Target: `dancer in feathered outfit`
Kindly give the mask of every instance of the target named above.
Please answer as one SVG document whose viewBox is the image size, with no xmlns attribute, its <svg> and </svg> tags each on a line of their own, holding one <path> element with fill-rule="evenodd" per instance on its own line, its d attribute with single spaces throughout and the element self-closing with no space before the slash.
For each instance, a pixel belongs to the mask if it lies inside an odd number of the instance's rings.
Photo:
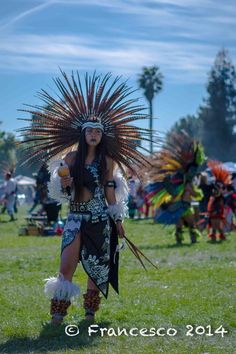
<svg viewBox="0 0 236 354">
<path fill-rule="evenodd" d="M 226 240 L 226 237 L 224 233 L 224 227 L 226 222 L 225 213 L 225 208 L 226 202 L 224 196 L 227 187 L 231 182 L 231 176 L 229 172 L 223 167 L 222 163 L 215 161 L 209 161 L 208 166 L 210 169 L 212 174 L 215 178 L 215 181 L 212 193 L 212 195 L 209 200 L 208 205 L 207 211 L 208 221 L 208 228 L 209 232 L 208 235 L 209 239 L 215 242 L 217 238 L 217 231 L 219 234 L 219 240 Z"/>
<path fill-rule="evenodd" d="M 163 148 L 154 158 L 152 162 L 155 167 L 149 177 L 155 182 L 150 186 L 148 197 L 157 209 L 156 221 L 165 225 L 172 224 L 176 224 L 176 230 L 175 234 L 177 243 L 181 243 L 183 239 L 183 226 L 186 225 L 189 229 L 191 242 L 195 243 L 199 232 L 196 227 L 194 215 L 194 211 L 191 205 L 191 200 L 198 200 L 202 198 L 202 193 L 193 182 L 199 167 L 204 162 L 205 157 L 202 145 L 198 142 L 194 140 L 186 132 L 171 134 L 168 138 Z"/>
<path fill-rule="evenodd" d="M 31 126 L 22 129 L 25 143 L 34 142 L 34 146 L 30 146 L 27 160 L 32 161 L 36 159 L 50 160 L 49 165 L 51 180 L 49 184 L 49 191 L 52 198 L 62 201 L 69 200 L 69 206 L 70 210 L 62 237 L 61 258 L 59 277 L 48 279 L 44 290 L 51 298 L 51 312 L 53 324 L 61 323 L 71 303 L 71 299 L 79 294 L 79 287 L 71 282 L 78 262 L 81 262 L 88 277 L 87 291 L 84 295 L 84 304 L 86 319 L 93 319 L 100 302 L 100 291 L 107 299 L 109 283 L 118 294 L 118 236 L 123 237 L 134 254 L 140 259 L 141 251 L 126 237 L 122 223 L 127 211 L 126 199 L 128 195 L 127 186 L 124 176 L 115 170 L 115 165 L 120 167 L 123 172 L 125 166 L 129 168 L 134 164 L 140 168 L 149 162 L 142 153 L 136 150 L 142 140 L 149 140 L 149 131 L 129 124 L 146 117 L 142 112 L 144 107 L 135 104 L 137 100 L 129 97 L 132 92 L 126 84 L 121 82 L 119 77 L 112 80 L 110 73 L 103 76 L 86 74 L 83 82 L 78 73 L 69 79 L 62 71 L 63 79 L 57 78 L 55 82 L 59 93 L 58 98 L 54 98 L 43 89 L 39 95 L 45 106 L 37 106 L 25 111 L 32 114 Z"/>
</svg>

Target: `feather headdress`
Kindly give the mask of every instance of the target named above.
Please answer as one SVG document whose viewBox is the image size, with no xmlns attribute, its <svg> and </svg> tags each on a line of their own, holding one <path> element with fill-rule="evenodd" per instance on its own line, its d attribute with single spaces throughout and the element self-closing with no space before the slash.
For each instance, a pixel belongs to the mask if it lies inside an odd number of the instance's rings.
<svg viewBox="0 0 236 354">
<path fill-rule="evenodd" d="M 210 168 L 211 172 L 215 178 L 215 183 L 221 183 L 225 185 L 229 185 L 231 182 L 231 176 L 230 172 L 225 169 L 221 162 L 210 160 L 212 161 L 208 161 L 208 167 Z"/>
<path fill-rule="evenodd" d="M 164 145 L 162 150 L 154 155 L 152 163 L 154 167 L 150 173 L 150 177 L 154 183 L 149 187 L 149 199 L 151 199 L 155 206 L 158 207 L 164 203 L 167 203 L 171 201 L 178 201 L 183 193 L 185 187 L 185 183 L 192 180 L 196 174 L 199 166 L 204 162 L 205 158 L 203 147 L 200 143 L 196 141 L 185 132 L 181 131 L 180 133 L 171 134 Z"/>
<path fill-rule="evenodd" d="M 108 153 L 120 166 L 122 164 L 129 167 L 132 163 L 141 166 L 145 164 L 149 164 L 148 159 L 140 152 L 136 149 L 140 146 L 140 140 L 145 140 L 150 141 L 148 129 L 143 129 L 129 124 L 139 119 L 143 119 L 148 116 L 142 113 L 145 107 L 136 104 L 137 100 L 129 97 L 134 92 L 124 82 L 120 83 L 120 78 L 111 79 L 111 74 L 107 74 L 102 76 L 95 73 L 91 76 L 86 74 L 83 82 L 80 77 L 79 73 L 73 74 L 70 79 L 63 71 L 62 74 L 63 78 L 56 78 L 54 81 L 59 92 L 56 99 L 43 89 L 39 94 L 39 98 L 43 101 L 43 106 L 28 106 L 31 108 L 19 110 L 32 114 L 32 119 L 21 119 L 30 122 L 30 126 L 18 130 L 24 138 L 23 143 L 34 143 L 25 149 L 28 154 L 25 160 L 31 162 L 36 158 L 46 161 L 58 155 L 62 155 L 78 146 L 79 139 L 83 128 L 92 122 L 102 129 L 104 134 Z"/>
</svg>

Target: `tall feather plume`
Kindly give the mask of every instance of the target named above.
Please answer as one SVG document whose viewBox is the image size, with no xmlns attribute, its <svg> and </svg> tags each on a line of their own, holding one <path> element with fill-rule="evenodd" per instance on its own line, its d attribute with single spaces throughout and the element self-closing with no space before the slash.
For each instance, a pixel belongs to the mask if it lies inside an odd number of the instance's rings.
<svg viewBox="0 0 236 354">
<path fill-rule="evenodd" d="M 137 99 L 129 98 L 133 91 L 127 86 L 126 82 L 120 82 L 120 77 L 112 78 L 110 73 L 102 76 L 95 73 L 91 76 L 86 73 L 83 83 L 78 72 L 69 78 L 65 72 L 61 71 L 62 77 L 54 80 L 58 93 L 55 98 L 45 90 L 41 90 L 38 96 L 44 104 L 42 105 L 31 106 L 27 105 L 28 109 L 20 109 L 19 111 L 30 113 L 33 117 L 30 119 L 23 118 L 22 120 L 32 123 L 28 126 L 18 130 L 23 138 L 22 144 L 33 142 L 33 148 L 32 145 L 26 147 L 26 157 L 23 162 L 33 162 L 35 158 L 46 161 L 54 157 L 59 154 L 63 155 L 78 145 L 81 132 L 81 127 L 92 115 L 98 117 L 103 125 L 108 149 L 110 156 L 120 165 L 124 165 L 128 167 L 132 164 L 140 166 L 146 165 L 150 165 L 149 159 L 136 149 L 138 145 L 140 149 L 148 150 L 140 146 L 139 142 L 143 140 L 150 141 L 149 130 L 131 125 L 138 120 L 148 118 L 143 112 L 144 107 L 137 104 Z"/>
<path fill-rule="evenodd" d="M 173 174 L 179 173 L 183 175 L 187 172 L 190 165 L 200 165 L 205 161 L 205 157 L 202 145 L 198 142 L 193 140 L 184 130 L 179 133 L 174 133 L 169 136 L 166 142 L 161 150 L 153 156 L 152 163 L 154 167 L 151 172 L 150 176 L 153 181 L 163 181 L 165 177 L 175 175 Z"/>
<path fill-rule="evenodd" d="M 153 167 L 149 175 L 150 180 L 153 182 L 149 189 L 148 199 L 152 201 L 155 207 L 159 207 L 164 203 L 179 201 L 183 193 L 186 181 L 192 180 L 197 171 L 198 167 L 204 162 L 205 157 L 202 145 L 189 136 L 184 130 L 179 133 L 173 133 L 168 138 L 162 149 L 154 155 L 151 162 Z"/>
<path fill-rule="evenodd" d="M 226 170 L 223 166 L 221 162 L 212 160 L 211 160 L 209 161 L 208 162 L 208 166 L 211 170 L 212 173 L 215 178 L 216 182 L 220 182 L 226 185 L 230 184 L 231 182 L 231 177 L 230 172 Z"/>
</svg>

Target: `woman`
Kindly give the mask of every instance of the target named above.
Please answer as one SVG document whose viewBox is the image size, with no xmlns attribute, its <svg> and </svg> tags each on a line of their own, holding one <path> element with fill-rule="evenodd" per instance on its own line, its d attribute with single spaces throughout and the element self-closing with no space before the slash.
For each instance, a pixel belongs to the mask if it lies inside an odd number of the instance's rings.
<svg viewBox="0 0 236 354">
<path fill-rule="evenodd" d="M 78 151 L 67 154 L 65 158 L 65 163 L 69 167 L 71 176 L 66 176 L 61 178 L 61 183 L 63 188 L 72 187 L 73 193 L 73 197 L 70 203 L 70 211 L 62 238 L 62 247 L 60 271 L 60 276 L 57 280 L 58 286 L 63 288 L 63 281 L 65 286 L 73 289 L 73 285 L 67 282 L 71 282 L 79 260 L 81 260 L 84 268 L 88 275 L 87 293 L 84 296 L 84 306 L 86 313 L 86 319 L 92 319 L 98 308 L 100 300 L 99 291 L 107 298 L 108 292 L 109 281 L 118 293 L 118 282 L 117 265 L 110 264 L 110 260 L 114 258 L 114 250 L 117 245 L 116 233 L 111 221 L 109 219 L 109 212 L 113 217 L 116 224 L 117 233 L 121 236 L 125 235 L 122 223 L 122 215 L 115 215 L 110 212 L 116 205 L 115 191 L 114 193 L 115 182 L 113 178 L 113 160 L 106 153 L 103 138 L 103 129 L 102 125 L 96 122 L 96 117 L 87 123 L 85 128 L 82 127 L 82 132 Z M 63 313 L 60 313 L 60 304 L 65 305 L 56 296 L 52 300 L 52 306 L 51 311 L 53 323 L 59 323 L 63 318 Z M 56 279 L 49 279 L 46 285 L 46 289 L 50 288 L 50 284 Z M 113 238 L 111 241 L 110 236 L 112 227 L 113 226 Z M 67 298 L 67 305 L 69 306 L 71 300 Z"/>
<path fill-rule="evenodd" d="M 125 200 L 128 195 L 127 185 L 124 176 L 113 173 L 115 162 L 124 172 L 123 165 L 130 169 L 135 164 L 141 171 L 144 165 L 150 165 L 146 158 L 137 148 L 142 140 L 149 140 L 149 131 L 135 126 L 129 123 L 147 116 L 140 114 L 144 107 L 134 104 L 138 99 L 126 99 L 132 92 L 125 83 L 119 83 L 120 78 L 116 78 L 109 84 L 111 75 L 107 74 L 103 77 L 94 73 L 92 76 L 85 74 L 85 83 L 81 82 L 79 74 L 75 77 L 73 73 L 70 81 L 65 73 L 62 72 L 65 82 L 58 77 L 55 82 L 59 91 L 59 99 L 53 97 L 43 90 L 40 96 L 46 106 L 36 106 L 34 110 L 25 110 L 32 115 L 32 124 L 28 127 L 22 129 L 24 137 L 24 143 L 35 142 L 30 145 L 28 161 L 37 158 L 50 161 L 49 169 L 52 176 L 49 185 L 50 196 L 58 201 L 69 199 L 70 205 L 70 210 L 63 234 L 62 240 L 60 273 L 58 277 L 48 278 L 45 287 L 45 293 L 51 297 L 51 312 L 53 324 L 60 324 L 67 312 L 72 298 L 79 295 L 79 287 L 71 282 L 78 263 L 80 260 L 88 276 L 88 284 L 87 291 L 84 295 L 84 306 L 87 319 L 93 319 L 95 313 L 98 309 L 100 300 L 99 291 L 107 298 L 109 282 L 118 293 L 118 235 L 125 236 L 122 222 L 127 211 Z M 125 237 L 134 254 L 138 257 L 139 250 Z M 69 167 L 68 176 L 59 177 L 58 173 L 62 176 L 63 167 Z M 66 156 L 63 160 L 54 160 L 59 157 Z"/>
</svg>

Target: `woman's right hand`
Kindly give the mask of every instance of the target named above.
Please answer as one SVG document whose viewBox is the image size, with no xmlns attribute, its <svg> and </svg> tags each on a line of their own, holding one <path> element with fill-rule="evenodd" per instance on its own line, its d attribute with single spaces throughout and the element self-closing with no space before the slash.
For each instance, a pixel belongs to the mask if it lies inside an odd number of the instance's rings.
<svg viewBox="0 0 236 354">
<path fill-rule="evenodd" d="M 61 184 L 63 188 L 70 187 L 71 187 L 73 180 L 73 178 L 69 176 L 64 176 L 66 177 L 61 177 Z"/>
</svg>

